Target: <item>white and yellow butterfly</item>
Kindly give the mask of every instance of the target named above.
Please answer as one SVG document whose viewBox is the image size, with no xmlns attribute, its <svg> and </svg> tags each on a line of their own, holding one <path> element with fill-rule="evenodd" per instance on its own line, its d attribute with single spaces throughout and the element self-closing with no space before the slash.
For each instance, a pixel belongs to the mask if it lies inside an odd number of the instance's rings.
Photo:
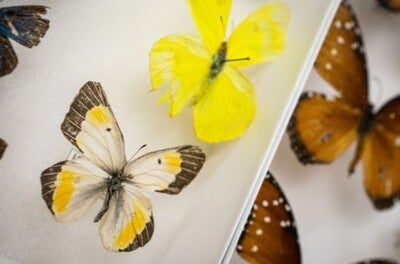
<svg viewBox="0 0 400 264">
<path fill-rule="evenodd" d="M 109 251 L 131 251 L 146 244 L 151 238 L 153 231 L 153 220 L 151 204 L 149 200 L 142 190 L 150 190 L 170 194 L 177 194 L 195 178 L 205 161 L 205 155 L 200 148 L 188 145 L 151 152 L 132 161 L 127 161 L 125 154 L 123 136 L 100 83 L 92 82 L 87 82 L 81 89 L 73 101 L 61 127 L 62 131 L 66 138 L 82 152 L 82 156 L 72 160 L 66 160 L 58 163 L 43 171 L 41 176 L 42 196 L 55 219 L 60 222 L 67 222 L 77 220 L 100 198 L 104 197 L 103 206 L 95 218 L 95 222 L 100 222 L 99 231 L 103 245 Z"/>
<path fill-rule="evenodd" d="M 160 98 L 160 102 L 168 101 L 170 105 L 170 116 L 174 116 L 180 112 L 186 103 L 190 101 L 194 106 L 194 128 L 196 136 L 201 140 L 212 143 L 234 139 L 242 135 L 254 118 L 256 107 L 253 84 L 237 69 L 271 60 L 282 51 L 286 36 L 286 30 L 290 15 L 288 9 L 282 3 L 272 3 L 264 5 L 250 14 L 234 31 L 229 39 L 225 41 L 226 22 L 228 22 L 231 5 L 231 0 L 187 0 L 193 17 L 202 38 L 203 44 L 191 36 L 183 35 L 172 35 L 161 38 L 153 46 L 150 52 L 150 71 L 154 90 L 167 86 L 164 95 Z"/>
</svg>

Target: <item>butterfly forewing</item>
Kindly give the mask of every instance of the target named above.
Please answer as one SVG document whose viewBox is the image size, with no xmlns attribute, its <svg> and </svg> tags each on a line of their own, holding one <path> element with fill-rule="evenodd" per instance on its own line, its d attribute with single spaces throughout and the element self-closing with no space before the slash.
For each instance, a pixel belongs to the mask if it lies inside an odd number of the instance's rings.
<svg viewBox="0 0 400 264">
<path fill-rule="evenodd" d="M 31 48 L 39 44 L 40 42 L 40 38 L 44 37 L 49 27 L 49 20 L 42 18 L 41 15 L 45 15 L 47 12 L 47 7 L 41 6 L 28 5 L 24 6 L 16 6 L 1 8 L 0 11 L 0 33 L 3 34 L 7 37 L 12 39 L 24 46 Z"/>
<path fill-rule="evenodd" d="M 229 22 L 229 17 L 231 6 L 231 0 L 187 0 L 194 20 L 202 38 L 204 44 L 207 48 L 210 53 L 214 54 L 220 46 L 223 41 L 224 41 L 226 28 Z"/>
<path fill-rule="evenodd" d="M 310 92 L 305 92 L 301 97 L 291 118 L 287 129 L 290 140 L 291 146 L 300 161 L 305 164 L 312 163 L 328 163 L 332 161 L 344 152 L 357 137 L 357 131 L 362 112 L 358 109 L 354 108 L 337 98 L 328 99 L 322 94 Z"/>
<path fill-rule="evenodd" d="M 58 222 L 67 222 L 76 220 L 90 208 L 97 200 L 97 199 L 105 194 L 107 187 L 107 180 L 112 177 L 96 166 L 90 161 L 83 156 L 74 160 L 69 160 L 60 162 L 50 167 L 42 172 L 41 176 L 42 196 L 45 201 L 47 206 Z"/>
<path fill-rule="evenodd" d="M 271 263 L 280 263 L 284 264 L 301 263 L 301 256 L 297 233 L 291 208 L 284 194 L 273 176 L 268 173 L 267 177 L 264 181 L 258 194 L 251 213 L 237 245 L 237 251 L 244 259 L 250 263 L 257 263 L 262 264 Z"/>
<path fill-rule="evenodd" d="M 0 159 L 1 159 L 7 147 L 7 143 L 2 139 L 0 137 Z"/>
<path fill-rule="evenodd" d="M 0 35 L 0 77 L 2 77 L 10 73 L 14 70 L 18 63 L 18 59 L 16 55 L 10 42 L 7 37 Z"/>
<path fill-rule="evenodd" d="M 157 41 L 153 46 L 150 52 L 150 71 L 152 79 L 153 91 L 167 84 L 167 88 L 163 96 L 161 97 L 160 102 L 168 102 L 170 105 L 169 115 L 173 116 L 177 115 L 187 103 L 200 93 L 203 84 L 203 80 L 207 77 L 206 73 L 211 63 L 211 56 L 201 43 L 192 37 L 186 36 L 175 35 L 165 37 Z"/>
<path fill-rule="evenodd" d="M 363 42 L 361 38 L 359 25 L 355 16 L 348 2 L 344 1 L 339 7 L 331 25 L 322 47 L 315 63 L 315 67 L 322 77 L 331 84 L 333 88 L 337 90 L 344 101 L 352 106 L 361 108 L 369 105 L 368 96 L 368 78 L 366 66 L 366 59 L 363 50 Z"/>
<path fill-rule="evenodd" d="M 199 147 L 187 145 L 157 151 L 146 154 L 131 162 L 130 162 L 124 167 L 123 174 L 128 176 L 129 181 L 140 188 L 147 189 L 170 194 L 177 194 L 194 179 L 202 167 L 205 161 L 205 155 Z"/>
<path fill-rule="evenodd" d="M 283 50 L 286 38 L 286 31 L 290 18 L 290 12 L 284 4 L 276 2 L 267 4 L 253 11 L 246 19 L 242 21 L 234 31 L 228 41 L 227 59 L 239 59 L 248 58 L 248 60 L 240 60 L 229 62 L 229 64 L 239 67 L 244 67 L 265 62 L 274 58 Z"/>
<path fill-rule="evenodd" d="M 66 138 L 80 150 L 88 159 L 101 168 L 111 174 L 119 172 L 122 169 L 126 162 L 123 137 L 119 127 L 100 83 L 88 81 L 81 89 L 73 101 L 61 127 L 62 131 Z"/>
</svg>

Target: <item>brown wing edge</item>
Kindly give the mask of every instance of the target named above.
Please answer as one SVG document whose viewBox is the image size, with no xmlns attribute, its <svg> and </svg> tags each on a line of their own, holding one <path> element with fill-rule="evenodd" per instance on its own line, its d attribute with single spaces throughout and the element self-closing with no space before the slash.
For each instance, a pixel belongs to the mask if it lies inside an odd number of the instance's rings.
<svg viewBox="0 0 400 264">
<path fill-rule="evenodd" d="M 193 180 L 201 169 L 205 161 L 206 157 L 200 148 L 196 146 L 186 145 L 178 148 L 177 152 L 181 154 L 182 161 L 181 165 L 182 169 L 180 173 L 176 175 L 176 179 L 174 182 L 170 183 L 167 189 L 160 191 L 156 191 L 158 192 L 170 194 L 177 194 Z"/>
<path fill-rule="evenodd" d="M 297 158 L 301 163 L 305 165 L 310 164 L 321 164 L 326 163 L 316 159 L 315 155 L 309 150 L 303 142 L 299 133 L 297 129 L 297 125 L 298 121 L 296 115 L 297 109 L 301 102 L 306 100 L 316 95 L 320 96 L 325 98 L 325 95 L 312 92 L 303 92 L 300 97 L 297 105 L 294 111 L 287 127 L 287 133 L 289 137 L 291 147 L 295 154 Z"/>
<path fill-rule="evenodd" d="M 81 130 L 81 123 L 85 120 L 86 114 L 90 109 L 96 106 L 102 105 L 109 106 L 108 101 L 100 83 L 99 82 L 87 81 L 81 88 L 71 104 L 69 111 L 66 115 L 61 127 L 62 132 L 69 141 L 76 146 L 76 142 L 75 138 Z"/>
<path fill-rule="evenodd" d="M 4 140 L 0 138 L 0 159 L 1 159 L 8 145 L 7 144 Z"/>
<path fill-rule="evenodd" d="M 11 73 L 16 68 L 18 63 L 18 59 L 10 41 L 9 41 L 7 37 L 0 35 L 0 45 L 2 45 L 2 47 L 0 57 L 0 77 L 6 76 L 7 75 Z"/>
<path fill-rule="evenodd" d="M 288 227 L 293 236 L 297 241 L 297 250 L 296 254 L 298 255 L 299 263 L 301 263 L 301 252 L 300 248 L 298 232 L 297 231 L 295 218 L 291 210 L 290 212 L 289 210 L 288 214 L 290 222 L 292 223 L 290 227 Z M 283 198 L 286 204 L 290 205 L 287 198 L 286 197 L 280 186 L 271 172 L 268 171 L 264 180 L 265 181 L 269 182 L 271 184 L 276 188 Z M 247 230 L 249 226 L 249 223 L 252 218 L 252 214 L 254 213 L 254 209 L 252 209 L 246 221 L 246 223 L 241 234 L 237 244 L 238 245 L 242 244 L 243 239 L 244 239 L 246 234 L 245 230 Z M 240 253 L 240 251 L 237 246 L 236 250 Z"/>
<path fill-rule="evenodd" d="M 400 1 L 392 0 L 377 0 L 378 4 L 382 7 L 390 11 L 395 12 L 400 12 Z"/>
<path fill-rule="evenodd" d="M 62 166 L 66 163 L 66 161 L 62 161 L 62 162 L 57 163 L 43 171 L 40 178 L 41 182 L 42 190 L 42 196 L 47 206 L 52 214 L 54 215 L 54 213 L 52 209 L 53 200 L 53 196 L 55 188 L 55 182 L 57 178 L 58 173 L 62 170 Z"/>
<path fill-rule="evenodd" d="M 140 247 L 143 247 L 151 239 L 154 229 L 154 220 L 152 215 L 150 218 L 150 220 L 146 225 L 145 229 L 143 230 L 144 234 L 142 233 L 136 236 L 134 240 L 124 249 L 119 250 L 119 252 L 129 252 L 134 250 Z M 138 236 L 140 236 L 140 240 L 139 238 Z"/>
<path fill-rule="evenodd" d="M 398 262 L 394 260 L 390 259 L 380 258 L 375 258 L 373 259 L 369 259 L 363 260 L 356 262 L 352 263 L 355 264 L 398 264 Z"/>
</svg>

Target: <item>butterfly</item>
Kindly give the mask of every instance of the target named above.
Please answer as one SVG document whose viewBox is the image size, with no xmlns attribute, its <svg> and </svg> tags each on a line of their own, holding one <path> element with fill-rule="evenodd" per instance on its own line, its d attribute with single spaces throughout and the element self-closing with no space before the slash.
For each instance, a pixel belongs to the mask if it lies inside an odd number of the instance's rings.
<svg viewBox="0 0 400 264">
<path fill-rule="evenodd" d="M 324 163 L 330 163 L 342 154 L 355 140 L 357 145 L 354 156 L 349 165 L 348 172 L 352 174 L 358 161 L 362 159 L 364 170 L 364 184 L 368 195 L 374 206 L 378 209 L 390 208 L 399 196 L 400 190 L 400 96 L 393 98 L 377 111 L 373 107 L 368 98 L 368 78 L 366 64 L 358 22 L 348 2 L 344 2 L 340 6 L 315 63 L 315 68 L 319 73 L 340 95 L 333 98 L 327 98 L 324 94 L 312 92 L 306 92 L 302 94 L 289 123 L 287 130 L 292 147 L 297 157 L 303 164 Z"/>
<path fill-rule="evenodd" d="M 301 263 L 301 255 L 296 226 L 291 207 L 278 183 L 269 171 L 263 182 L 245 226 L 240 237 L 236 250 L 243 259 L 250 263 Z"/>
<path fill-rule="evenodd" d="M 391 11 L 398 12 L 400 11 L 400 0 L 377 0 L 380 5 L 385 8 Z"/>
<path fill-rule="evenodd" d="M 380 258 L 376 258 L 374 259 L 369 259 L 360 261 L 355 264 L 396 264 L 399 262 L 389 259 Z"/>
<path fill-rule="evenodd" d="M 40 16 L 48 13 L 45 6 L 27 5 L 25 6 L 15 6 L 0 8 L 0 77 L 10 74 L 16 67 L 18 63 L 18 59 L 9 39 L 11 39 L 26 47 L 31 48 L 38 45 L 40 41 L 40 38 L 44 37 L 49 27 L 49 20 L 43 18 Z"/>
<path fill-rule="evenodd" d="M 257 264 L 273 264 L 277 263 L 284 264 L 290 264 L 301 263 L 301 250 L 293 210 L 288 201 L 283 191 L 276 180 L 270 172 L 268 172 L 262 184 L 246 223 L 243 229 L 237 245 L 236 250 L 240 257 L 248 263 Z M 381 258 L 374 258 L 357 262 L 357 264 L 397 264 L 393 260 Z"/>
<path fill-rule="evenodd" d="M 226 24 L 229 20 L 231 0 L 187 0 L 193 18 L 202 38 L 202 42 L 195 38 L 187 35 L 172 35 L 161 38 L 152 46 L 150 53 L 150 69 L 153 91 L 165 86 L 165 92 L 158 102 L 169 102 L 169 115 L 172 117 L 178 114 L 189 101 L 194 108 L 193 114 L 195 135 L 198 139 L 211 143 L 232 140 L 242 135 L 252 122 L 256 109 L 256 105 L 253 85 L 239 69 L 270 60 L 276 57 L 283 49 L 286 36 L 286 30 L 290 16 L 287 8 L 282 3 L 272 3 L 264 5 L 250 14 L 233 32 L 229 39 L 225 41 Z"/>
<path fill-rule="evenodd" d="M 7 144 L 4 140 L 0 138 L 0 159 L 1 159 L 6 149 L 7 145 Z"/>
<path fill-rule="evenodd" d="M 154 226 L 151 202 L 143 191 L 148 190 L 169 194 L 177 194 L 195 178 L 205 162 L 205 155 L 199 147 L 188 145 L 154 151 L 132 160 L 126 160 L 123 136 L 100 83 L 89 81 L 82 87 L 72 103 L 61 126 L 62 133 L 73 145 L 79 149 L 82 155 L 76 159 L 61 161 L 43 171 L 41 175 L 42 196 L 48 208 L 58 222 L 68 222 L 76 220 L 82 216 L 97 200 L 102 199 L 103 205 L 94 221 L 100 223 L 99 232 L 104 248 L 111 251 L 131 251 L 146 244 L 150 239 L 153 233 Z"/>
</svg>

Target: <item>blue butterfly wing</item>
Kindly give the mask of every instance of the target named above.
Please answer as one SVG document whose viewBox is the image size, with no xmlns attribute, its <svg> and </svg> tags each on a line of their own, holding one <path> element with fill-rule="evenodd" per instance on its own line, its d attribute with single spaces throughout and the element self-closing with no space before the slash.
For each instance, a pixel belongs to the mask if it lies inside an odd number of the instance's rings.
<svg viewBox="0 0 400 264">
<path fill-rule="evenodd" d="M 41 17 L 47 13 L 47 7 L 43 6 L 28 5 L 26 6 L 16 6 L 1 8 L 0 11 L 0 34 L 4 36 L 14 40 L 24 46 L 31 48 L 39 44 L 40 40 L 46 33 L 49 27 L 49 20 L 43 18 Z"/>
<path fill-rule="evenodd" d="M 0 77 L 2 77 L 10 73 L 14 70 L 18 63 L 18 60 L 16 55 L 10 42 L 7 37 L 0 35 Z"/>
</svg>

